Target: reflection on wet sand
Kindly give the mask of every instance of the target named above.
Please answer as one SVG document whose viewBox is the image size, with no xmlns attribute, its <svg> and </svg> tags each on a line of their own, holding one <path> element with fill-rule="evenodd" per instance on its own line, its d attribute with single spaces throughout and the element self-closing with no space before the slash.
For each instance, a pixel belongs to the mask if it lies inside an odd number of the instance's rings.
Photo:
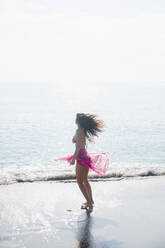
<svg viewBox="0 0 165 248">
<path fill-rule="evenodd" d="M 107 225 L 118 226 L 118 224 L 116 222 L 109 219 L 104 219 L 96 217 L 90 215 L 91 213 L 87 211 L 85 212 L 84 213 L 83 220 L 81 220 L 82 218 L 82 214 L 80 217 L 80 222 L 78 219 L 77 237 L 78 245 L 77 243 L 77 248 L 111 248 L 109 247 L 117 248 L 121 248 L 123 244 L 121 241 L 112 239 L 110 241 L 108 236 L 108 240 L 103 240 L 99 238 L 101 237 L 95 237 L 93 232 L 92 225 L 93 227 L 95 226 L 96 228 L 96 222 L 100 221 L 99 222 L 99 227 L 104 227 Z"/>
<path fill-rule="evenodd" d="M 86 216 L 84 217 L 86 217 L 84 221 L 82 221 L 78 222 L 77 238 L 78 242 L 77 248 L 87 248 L 92 247 L 92 242 L 93 244 L 92 239 L 91 231 L 92 221 L 92 217 L 91 217 L 89 212 L 87 210 L 84 215 Z"/>
</svg>

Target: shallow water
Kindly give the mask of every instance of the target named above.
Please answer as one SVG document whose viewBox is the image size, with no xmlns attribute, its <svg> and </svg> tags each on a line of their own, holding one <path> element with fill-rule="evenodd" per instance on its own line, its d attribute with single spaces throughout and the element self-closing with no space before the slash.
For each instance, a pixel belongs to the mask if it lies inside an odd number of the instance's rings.
<svg viewBox="0 0 165 248">
<path fill-rule="evenodd" d="M 106 176 L 109 177 L 121 177 L 165 174 L 165 159 L 164 155 L 165 139 L 165 87 L 160 85 L 154 86 L 143 86 L 119 85 L 117 86 L 106 83 L 99 84 L 95 83 L 79 85 L 55 84 L 51 84 L 23 84 L 1 85 L 0 88 L 0 157 L 0 183 L 3 184 L 22 181 L 69 179 L 75 178 L 74 168 L 67 165 L 54 163 L 52 159 L 69 155 L 74 152 L 74 146 L 71 142 L 71 140 L 76 128 L 74 121 L 76 112 L 86 112 L 99 114 L 100 118 L 105 120 L 107 127 L 94 144 L 88 144 L 88 152 L 110 152 L 110 168 Z M 92 172 L 90 176 L 95 176 Z"/>
</svg>

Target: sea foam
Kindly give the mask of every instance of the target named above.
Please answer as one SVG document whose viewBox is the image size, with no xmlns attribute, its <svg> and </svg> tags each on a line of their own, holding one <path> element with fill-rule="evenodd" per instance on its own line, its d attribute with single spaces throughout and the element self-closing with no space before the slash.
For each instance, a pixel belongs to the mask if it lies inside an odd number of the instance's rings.
<svg viewBox="0 0 165 248">
<path fill-rule="evenodd" d="M 26 166 L 18 168 L 14 167 L 15 166 L 4 168 L 0 168 L 0 185 L 8 184 L 24 182 L 47 181 L 61 181 L 70 182 L 76 180 L 75 170 L 74 166 L 61 165 L 53 166 L 55 165 L 49 166 L 38 165 L 36 166 Z M 108 171 L 105 176 L 101 176 L 97 174 L 92 171 L 89 172 L 89 179 L 96 181 L 115 180 L 139 177 L 160 176 L 165 175 L 165 166 L 151 165 L 126 165 L 111 165 Z"/>
</svg>

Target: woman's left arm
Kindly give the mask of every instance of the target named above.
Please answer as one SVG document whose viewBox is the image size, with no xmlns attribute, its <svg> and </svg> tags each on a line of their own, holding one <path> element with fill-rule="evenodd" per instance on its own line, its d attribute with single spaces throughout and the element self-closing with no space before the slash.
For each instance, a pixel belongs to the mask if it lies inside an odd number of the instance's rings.
<svg viewBox="0 0 165 248">
<path fill-rule="evenodd" d="M 75 151 L 73 155 L 73 157 L 70 163 L 72 165 L 76 164 L 75 163 L 75 160 L 78 155 L 79 152 L 82 147 L 82 135 L 83 135 L 81 131 L 79 130 L 77 130 L 76 135 L 76 146 Z"/>
</svg>

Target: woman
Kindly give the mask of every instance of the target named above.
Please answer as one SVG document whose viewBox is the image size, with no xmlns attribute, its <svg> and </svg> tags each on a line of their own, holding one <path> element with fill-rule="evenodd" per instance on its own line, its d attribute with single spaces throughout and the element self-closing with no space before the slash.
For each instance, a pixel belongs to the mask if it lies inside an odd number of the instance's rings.
<svg viewBox="0 0 165 248">
<path fill-rule="evenodd" d="M 76 160 L 76 176 L 79 187 L 86 200 L 86 202 L 80 207 L 85 209 L 88 208 L 92 209 L 93 208 L 94 200 L 93 201 L 91 186 L 88 181 L 88 175 L 89 169 L 93 170 L 97 173 L 101 175 L 105 174 L 109 165 L 109 155 L 107 152 L 103 153 L 95 154 L 97 153 L 89 153 L 88 155 L 86 148 L 86 140 L 87 138 L 89 142 L 93 142 L 92 139 L 94 136 L 98 136 L 98 132 L 102 132 L 102 128 L 105 126 L 103 121 L 102 120 L 98 120 L 96 115 L 86 114 L 82 113 L 78 113 L 76 116 L 76 121 L 77 127 L 78 127 L 74 136 L 72 140 L 73 143 L 75 143 L 75 150 L 74 154 L 68 157 L 57 159 L 55 161 L 60 161 L 64 160 L 69 161 L 70 165 L 74 165 Z"/>
</svg>

